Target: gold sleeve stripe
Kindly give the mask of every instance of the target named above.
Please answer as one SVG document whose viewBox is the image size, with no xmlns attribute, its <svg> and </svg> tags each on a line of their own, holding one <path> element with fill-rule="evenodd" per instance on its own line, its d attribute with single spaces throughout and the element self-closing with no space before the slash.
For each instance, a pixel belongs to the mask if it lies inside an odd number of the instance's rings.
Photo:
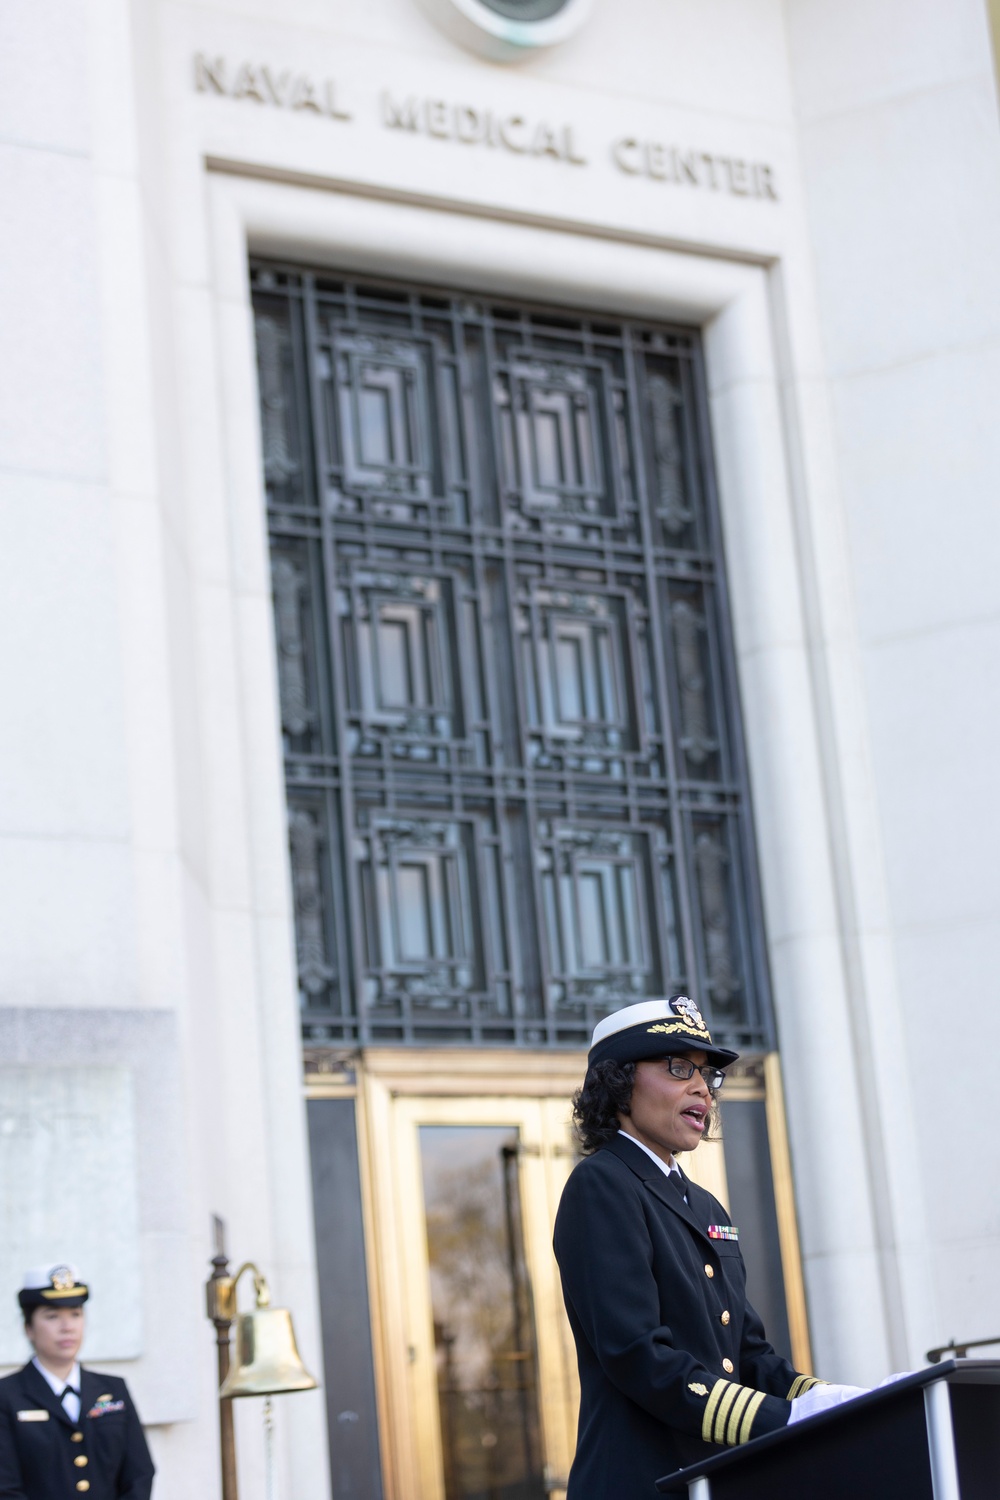
<svg viewBox="0 0 1000 1500">
<path fill-rule="evenodd" d="M 742 1387 L 731 1409 L 726 1428 L 725 1440 L 728 1445 L 734 1445 L 739 1441 L 740 1423 L 743 1415 L 754 1394 L 751 1388 Z"/>
<path fill-rule="evenodd" d="M 714 1384 L 705 1407 L 702 1426 L 702 1437 L 705 1442 L 713 1442 L 712 1431 L 715 1411 L 723 1394 L 731 1383 L 723 1379 L 719 1379 Z"/>
<path fill-rule="evenodd" d="M 750 1439 L 754 1420 L 759 1409 L 764 1400 L 765 1392 L 755 1392 L 751 1397 L 746 1408 L 737 1438 L 731 1441 L 741 1444 L 745 1443 Z"/>
<path fill-rule="evenodd" d="M 803 1394 L 814 1386 L 827 1383 L 817 1378 L 805 1375 L 799 1375 L 793 1383 L 788 1392 L 786 1399 L 790 1401 Z"/>
<path fill-rule="evenodd" d="M 713 1435 L 713 1441 L 720 1444 L 725 1443 L 726 1439 L 725 1435 L 727 1418 L 742 1388 L 738 1384 L 729 1383 L 727 1389 L 724 1393 L 717 1409 Z"/>
</svg>

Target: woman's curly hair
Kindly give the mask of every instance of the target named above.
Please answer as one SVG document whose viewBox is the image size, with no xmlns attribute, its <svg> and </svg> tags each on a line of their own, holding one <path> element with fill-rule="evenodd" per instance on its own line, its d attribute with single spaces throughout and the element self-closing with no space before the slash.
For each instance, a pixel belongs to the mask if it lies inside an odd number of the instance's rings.
<svg viewBox="0 0 1000 1500">
<path fill-rule="evenodd" d="M 591 1155 L 615 1137 L 619 1130 L 619 1116 L 629 1114 L 636 1067 L 634 1062 L 621 1063 L 605 1059 L 589 1068 L 582 1086 L 573 1097 L 573 1117 L 576 1136 L 583 1155 Z M 711 1113 L 703 1139 L 717 1139 L 719 1135 L 719 1111 L 715 1094 L 711 1098 Z"/>
<path fill-rule="evenodd" d="M 620 1063 L 605 1059 L 588 1069 L 583 1085 L 573 1097 L 573 1117 L 577 1138 L 584 1155 L 590 1155 L 614 1138 L 619 1129 L 618 1115 L 628 1115 L 635 1074 L 635 1062 Z"/>
</svg>

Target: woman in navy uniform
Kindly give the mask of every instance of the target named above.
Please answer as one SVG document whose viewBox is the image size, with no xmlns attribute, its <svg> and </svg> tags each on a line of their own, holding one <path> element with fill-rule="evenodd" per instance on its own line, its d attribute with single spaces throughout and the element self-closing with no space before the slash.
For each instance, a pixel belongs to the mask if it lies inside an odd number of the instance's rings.
<svg viewBox="0 0 1000 1500">
<path fill-rule="evenodd" d="M 28 1273 L 19 1296 L 27 1336 L 34 1348 L 33 1358 L 20 1371 L 0 1380 L 0 1500 L 67 1500 L 78 1495 L 91 1500 L 150 1500 L 154 1468 L 139 1419 L 123 1379 L 82 1369 L 77 1359 L 83 1338 L 88 1290 L 71 1266 L 59 1265 Z"/>
<path fill-rule="evenodd" d="M 577 1452 L 569 1477 L 567 1500 L 652 1500 L 656 1478 L 712 1455 L 715 1445 L 739 1444 L 788 1424 L 796 1398 L 820 1382 L 797 1371 L 769 1345 L 760 1319 L 745 1297 L 745 1267 L 736 1231 L 721 1203 L 682 1174 L 674 1154 L 695 1149 L 708 1131 L 723 1071 L 738 1055 L 716 1046 L 698 1009 L 687 996 L 634 1004 L 601 1021 L 595 1029 L 585 1082 L 573 1105 L 585 1156 L 569 1177 L 557 1215 L 554 1244 L 578 1357 L 581 1391 Z M 831 1401 L 857 1393 L 854 1388 L 829 1388 Z"/>
</svg>

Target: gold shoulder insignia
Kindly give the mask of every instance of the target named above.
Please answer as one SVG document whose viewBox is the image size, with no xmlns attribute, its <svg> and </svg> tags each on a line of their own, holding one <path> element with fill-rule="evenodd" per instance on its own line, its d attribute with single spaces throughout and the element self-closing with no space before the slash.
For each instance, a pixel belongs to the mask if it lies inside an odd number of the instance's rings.
<svg viewBox="0 0 1000 1500">
<path fill-rule="evenodd" d="M 695 1394 L 703 1397 L 708 1395 L 708 1390 L 706 1386 L 699 1382 L 693 1382 L 688 1384 L 688 1389 Z"/>
</svg>

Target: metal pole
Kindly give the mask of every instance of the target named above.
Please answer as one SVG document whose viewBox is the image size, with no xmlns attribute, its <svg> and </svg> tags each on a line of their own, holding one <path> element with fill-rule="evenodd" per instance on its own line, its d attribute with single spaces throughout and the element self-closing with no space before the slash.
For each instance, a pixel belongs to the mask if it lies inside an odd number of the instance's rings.
<svg viewBox="0 0 1000 1500">
<path fill-rule="evenodd" d="M 216 1248 L 217 1252 L 212 1261 L 213 1270 L 208 1285 L 210 1315 L 216 1329 L 217 1345 L 218 1378 L 220 1389 L 230 1369 L 230 1331 L 232 1318 L 218 1315 L 224 1308 L 228 1311 L 228 1303 L 220 1304 L 220 1299 L 212 1293 L 218 1290 L 211 1283 L 229 1279 L 229 1264 L 224 1245 L 224 1224 L 216 1217 L 214 1221 Z M 222 1500 L 238 1500 L 238 1492 L 232 1400 L 219 1399 L 220 1456 L 221 1464 Z"/>
<path fill-rule="evenodd" d="M 934 1500 L 961 1500 L 954 1440 L 949 1384 L 946 1379 L 939 1379 L 924 1388 L 924 1400 Z"/>
<path fill-rule="evenodd" d="M 266 1500 L 276 1500 L 274 1462 L 274 1424 L 272 1398 L 268 1396 L 264 1401 L 263 1414 L 265 1458 L 265 1492 Z"/>
<path fill-rule="evenodd" d="M 689 1500 L 711 1500 L 711 1494 L 710 1485 L 708 1479 L 703 1476 L 693 1480 L 689 1486 Z"/>
</svg>

